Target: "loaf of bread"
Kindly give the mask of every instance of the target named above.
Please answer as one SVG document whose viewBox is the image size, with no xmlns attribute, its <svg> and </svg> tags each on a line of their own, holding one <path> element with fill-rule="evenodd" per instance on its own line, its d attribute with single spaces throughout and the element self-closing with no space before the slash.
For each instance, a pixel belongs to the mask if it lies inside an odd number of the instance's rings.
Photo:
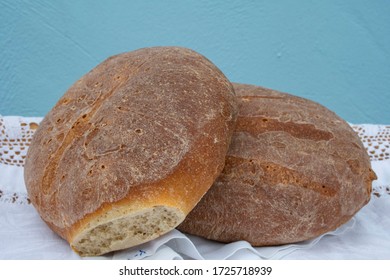
<svg viewBox="0 0 390 280">
<path fill-rule="evenodd" d="M 246 240 L 254 246 L 277 245 L 302 241 L 316 237 L 324 233 L 335 229 L 347 221 L 369 201 L 372 183 L 376 176 L 371 168 L 369 158 L 366 151 L 357 135 L 345 121 L 329 110 L 315 102 L 272 90 L 250 85 L 233 84 L 238 99 L 239 111 L 236 127 L 226 159 L 226 166 L 211 188 L 178 228 L 184 232 L 223 242 Z"/>
<path fill-rule="evenodd" d="M 31 202 L 49 227 L 69 242 L 72 248 L 82 256 L 98 255 L 140 244 L 160 236 L 180 224 L 209 188 L 223 168 L 235 121 L 237 108 L 233 87 L 220 70 L 203 56 L 191 50 L 177 47 L 155 47 L 142 49 L 110 57 L 80 79 L 68 90 L 42 121 L 34 136 L 26 158 L 25 171 L 25 181 Z"/>
</svg>

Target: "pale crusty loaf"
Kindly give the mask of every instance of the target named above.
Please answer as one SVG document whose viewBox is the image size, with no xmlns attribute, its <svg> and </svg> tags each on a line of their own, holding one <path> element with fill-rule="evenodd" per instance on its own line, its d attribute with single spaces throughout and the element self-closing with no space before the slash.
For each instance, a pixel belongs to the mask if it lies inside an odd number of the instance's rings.
<svg viewBox="0 0 390 280">
<path fill-rule="evenodd" d="M 287 94 L 251 85 L 233 84 L 238 99 L 239 111 L 236 127 L 226 159 L 225 168 L 211 188 L 178 228 L 184 232 L 223 242 L 245 240 L 256 246 L 285 244 L 309 239 L 334 229 L 346 222 L 362 207 L 369 201 L 372 182 L 376 177 L 371 168 L 369 158 L 359 138 L 346 122 L 329 110 L 314 102 Z"/>
<path fill-rule="evenodd" d="M 52 229 L 69 242 L 72 248 L 81 255 L 98 255 L 136 245 L 155 238 L 177 226 L 207 191 L 222 169 L 235 122 L 236 102 L 232 86 L 220 70 L 203 56 L 189 49 L 174 47 L 157 47 L 142 49 L 110 57 L 84 76 L 70 88 L 43 120 L 36 132 L 28 152 L 25 168 L 25 180 L 31 201 L 43 219 Z"/>
</svg>

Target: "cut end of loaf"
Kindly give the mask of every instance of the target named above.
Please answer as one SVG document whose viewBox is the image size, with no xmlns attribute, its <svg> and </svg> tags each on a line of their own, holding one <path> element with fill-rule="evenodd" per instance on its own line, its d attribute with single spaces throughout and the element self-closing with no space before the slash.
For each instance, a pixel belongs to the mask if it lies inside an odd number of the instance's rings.
<svg viewBox="0 0 390 280">
<path fill-rule="evenodd" d="M 104 254 L 112 251 L 124 249 L 141 244 L 156 238 L 164 234 L 173 229 L 184 220 L 185 216 L 183 212 L 176 208 L 164 206 L 156 206 L 152 208 L 144 209 L 140 211 L 123 214 L 107 220 L 103 222 L 90 223 L 89 227 L 76 236 L 70 246 L 81 256 L 95 256 Z"/>
</svg>

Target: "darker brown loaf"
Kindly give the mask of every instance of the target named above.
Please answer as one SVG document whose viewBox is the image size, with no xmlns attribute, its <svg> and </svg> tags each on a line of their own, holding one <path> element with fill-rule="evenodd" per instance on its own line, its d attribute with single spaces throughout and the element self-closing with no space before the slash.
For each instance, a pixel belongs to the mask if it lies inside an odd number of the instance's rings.
<svg viewBox="0 0 390 280">
<path fill-rule="evenodd" d="M 173 47 L 157 47 L 143 49 L 110 57 L 84 76 L 70 88 L 43 120 L 35 134 L 28 152 L 25 168 L 25 180 L 31 201 L 43 219 L 51 228 L 68 241 L 80 255 L 98 255 L 146 242 L 176 227 L 206 192 L 222 169 L 235 122 L 236 106 L 233 88 L 222 72 L 203 56 L 188 49 Z"/>
<path fill-rule="evenodd" d="M 212 187 L 179 227 L 184 232 L 223 242 L 245 240 L 256 246 L 285 244 L 309 239 L 334 229 L 346 222 L 362 207 L 369 201 L 372 182 L 376 177 L 370 166 L 369 158 L 359 138 L 346 122 L 332 112 L 315 102 L 276 91 L 250 85 L 234 84 L 239 106 L 239 113 L 236 127 L 226 159 L 226 166 Z"/>
</svg>

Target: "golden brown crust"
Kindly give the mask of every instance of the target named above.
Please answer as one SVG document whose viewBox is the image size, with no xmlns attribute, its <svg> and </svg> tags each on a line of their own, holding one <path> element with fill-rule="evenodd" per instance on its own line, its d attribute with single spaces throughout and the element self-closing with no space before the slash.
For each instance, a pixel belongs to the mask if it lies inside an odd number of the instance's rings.
<svg viewBox="0 0 390 280">
<path fill-rule="evenodd" d="M 71 87 L 42 121 L 35 134 L 27 155 L 25 170 L 25 179 L 31 201 L 47 224 L 56 232 L 69 241 L 91 221 L 113 208 L 124 206 L 136 209 L 158 205 L 172 205 L 187 214 L 207 190 L 223 168 L 225 155 L 229 144 L 235 120 L 236 106 L 233 88 L 224 75 L 206 58 L 189 49 L 174 47 L 157 47 L 143 49 L 110 57 L 84 76 Z"/>
<path fill-rule="evenodd" d="M 245 240 L 256 246 L 285 244 L 309 239 L 334 229 L 347 221 L 362 207 L 369 201 L 372 181 L 376 177 L 371 168 L 368 156 L 359 138 L 346 122 L 326 108 L 312 101 L 272 90 L 250 85 L 233 84 L 239 102 L 239 112 L 236 129 L 226 159 L 226 166 L 211 188 L 178 228 L 184 232 L 223 242 Z"/>
</svg>

